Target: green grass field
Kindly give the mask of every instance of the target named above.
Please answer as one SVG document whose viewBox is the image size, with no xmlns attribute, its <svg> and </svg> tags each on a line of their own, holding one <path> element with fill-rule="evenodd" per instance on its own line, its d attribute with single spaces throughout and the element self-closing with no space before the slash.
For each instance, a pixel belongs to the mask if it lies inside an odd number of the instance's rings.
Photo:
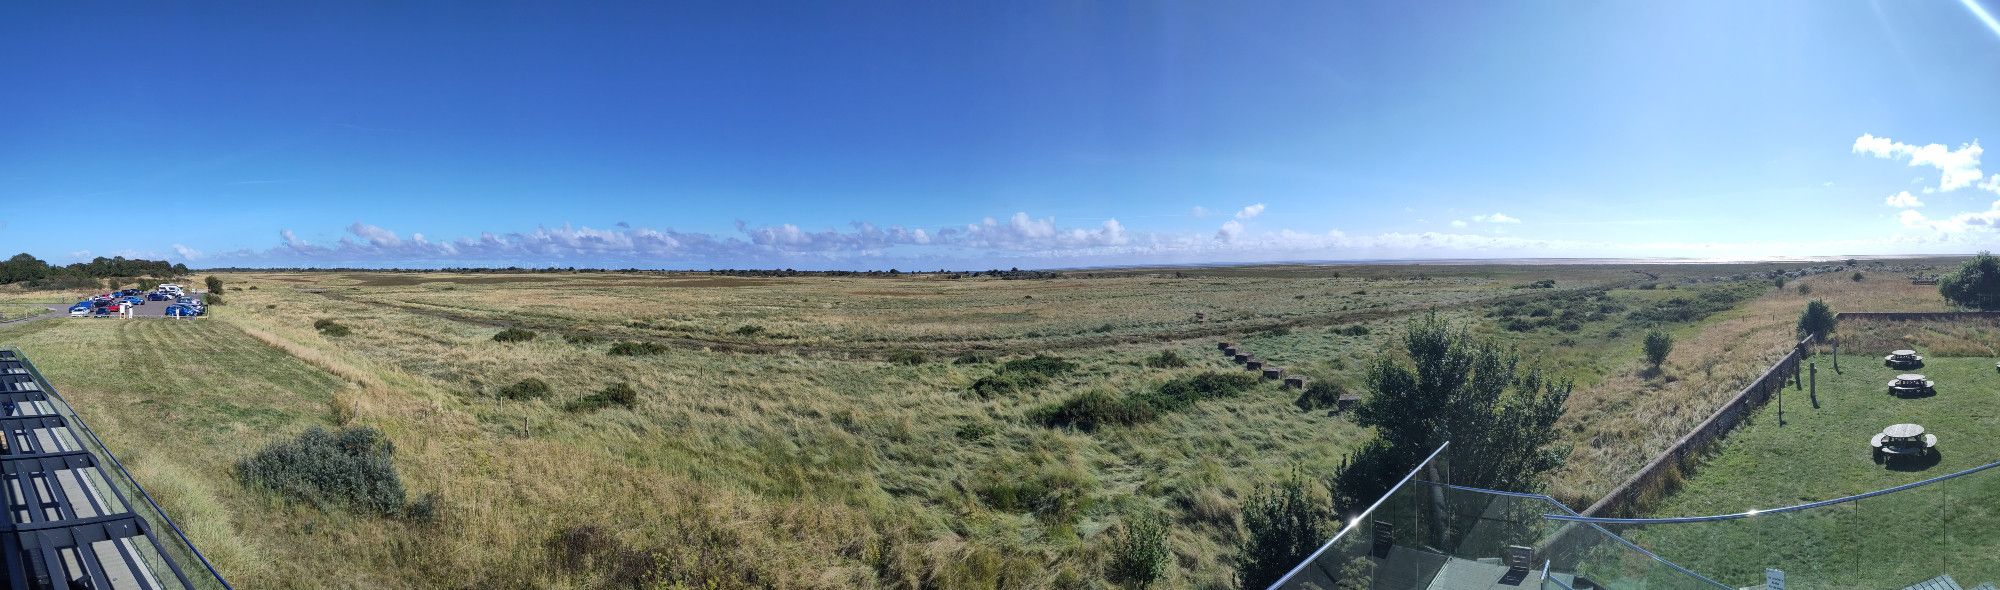
<svg viewBox="0 0 2000 590">
<path fill-rule="evenodd" d="M 1678 436 L 1785 350 L 1803 296 L 1757 276 L 1781 264 L 1651 267 L 1657 278 L 1619 266 L 1394 265 L 1114 271 L 1047 280 L 896 278 L 748 278 L 644 274 L 473 275 L 382 273 L 226 274 L 228 303 L 195 322 L 49 320 L 0 328 L 0 343 L 24 349 L 240 587 L 404 587 L 1017 588 L 1107 587 L 1108 537 L 1132 518 L 1166 517 L 1171 557 L 1163 588 L 1232 588 L 1243 498 L 1296 467 L 1324 473 L 1369 434 L 1345 418 L 1295 408 L 1296 394 L 1267 381 L 1241 394 L 1175 409 L 1148 423 L 1083 431 L 1048 427 L 1033 417 L 1043 408 L 1088 392 L 1126 396 L 1204 372 L 1243 372 L 1214 351 L 1224 338 L 1297 374 L 1358 389 L 1365 366 L 1393 350 L 1405 320 L 1430 310 L 1503 342 L 1578 385 L 1561 427 L 1576 452 L 1552 492 L 1575 503 L 1593 500 Z M 430 523 L 320 509 L 248 489 L 236 478 L 235 461 L 314 425 L 379 428 L 396 447 L 393 462 L 411 496 L 438 493 L 441 517 Z M 1829 274 L 1805 279 L 1839 308 L 1942 309 L 1934 292 L 1892 281 L 1863 284 Z M 1058 354 L 1077 368 L 1007 394 L 976 396 L 973 384 L 1032 354 Z M 1651 328 L 1680 338 L 1664 377 L 1646 377 L 1637 342 Z M 619 383 L 637 392 L 632 404 L 577 411 L 575 404 Z M 550 386 L 545 399 L 510 399 L 499 392 L 530 377 Z M 619 341 L 663 345 L 657 356 L 612 356 Z M 1167 349 L 1189 360 L 1185 367 L 1151 367 L 1145 360 Z M 492 341 L 507 326 L 539 332 L 528 342 Z M 69 295 L 0 290 L 6 302 Z M 314 329 L 320 319 L 347 327 L 344 336 Z M 1555 289 L 1520 288 L 1550 278 Z"/>
<path fill-rule="evenodd" d="M 1839 373 L 1830 370 L 1830 357 L 1819 356 L 1817 408 L 1807 392 L 1786 391 L 1782 425 L 1774 402 L 1730 438 L 1681 488 L 1654 510 L 1652 516 L 1689 516 L 1767 509 L 1873 491 L 2000 461 L 2000 380 L 1991 357 L 1929 358 L 1921 372 L 1938 383 L 1936 397 L 1904 399 L 1886 395 L 1886 383 L 1901 372 L 1882 366 L 1879 351 L 1849 352 Z M 1731 584 L 1750 585 L 1769 567 L 1784 569 L 1790 582 L 1810 588 L 1897 588 L 1946 573 L 1968 586 L 2000 578 L 2000 484 L 2000 468 L 1896 494 L 1797 513 L 1765 515 L 1730 522 L 1650 526 L 1623 530 L 1631 539 L 1684 566 Z M 1918 423 L 1941 439 L 1936 460 L 1884 466 L 1872 460 L 1868 439 L 1890 424 Z"/>
</svg>

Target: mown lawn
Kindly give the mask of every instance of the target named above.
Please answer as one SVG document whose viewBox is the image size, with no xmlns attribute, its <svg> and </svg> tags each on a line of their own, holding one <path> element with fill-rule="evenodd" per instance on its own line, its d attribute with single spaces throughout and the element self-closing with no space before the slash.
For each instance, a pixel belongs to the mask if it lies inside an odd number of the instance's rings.
<svg viewBox="0 0 2000 590">
<path fill-rule="evenodd" d="M 1839 373 L 1830 370 L 1830 356 L 1819 356 L 1817 404 L 1807 392 L 1786 391 L 1781 425 L 1776 402 L 1765 407 L 1659 507 L 1651 516 L 1693 516 L 1775 508 L 1871 491 L 1923 480 L 2000 460 L 2000 377 L 1991 358 L 1930 358 L 1921 372 L 1937 382 L 1937 396 L 1902 400 L 1885 394 L 1887 381 L 1902 372 L 1881 366 L 1880 351 L 1845 356 Z M 1768 566 L 1786 570 L 1789 582 L 1804 588 L 1898 588 L 1948 572 L 1967 587 L 2000 577 L 2000 468 L 1929 486 L 1837 506 L 1714 523 L 1629 527 L 1620 532 L 1665 557 L 1725 583 L 1740 586 L 1756 583 Z M 1871 459 L 1870 436 L 1895 423 L 1918 423 L 1941 439 L 1936 460 L 1901 465 L 1880 465 Z"/>
</svg>

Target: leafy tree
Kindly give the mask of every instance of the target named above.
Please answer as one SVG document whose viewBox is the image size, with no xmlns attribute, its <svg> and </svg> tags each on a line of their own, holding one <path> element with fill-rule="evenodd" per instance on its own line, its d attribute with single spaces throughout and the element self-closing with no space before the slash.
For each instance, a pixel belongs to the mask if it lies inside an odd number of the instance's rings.
<svg viewBox="0 0 2000 590">
<path fill-rule="evenodd" d="M 1837 319 L 1830 306 L 1820 299 L 1814 299 L 1808 303 L 1797 324 L 1797 331 L 1800 336 L 1810 335 L 1819 338 L 1824 338 L 1836 328 Z"/>
<path fill-rule="evenodd" d="M 221 294 L 224 290 L 224 285 L 221 279 L 213 275 L 205 277 L 205 283 L 208 293 L 213 294 Z"/>
<path fill-rule="evenodd" d="M 1671 336 L 1663 332 L 1655 330 L 1648 333 L 1644 339 L 1643 348 L 1647 362 L 1656 370 L 1660 368 L 1674 347 L 1674 341 Z"/>
<path fill-rule="evenodd" d="M 49 275 L 50 269 L 47 263 L 26 253 L 22 253 L 14 256 L 5 261 L 0 263 L 0 284 L 41 280 Z"/>
<path fill-rule="evenodd" d="M 1939 289 L 1942 296 L 1949 301 L 1960 306 L 1981 310 L 2000 310 L 2000 260 L 1983 250 L 1974 258 L 1964 263 L 1958 271 L 1940 278 Z"/>
<path fill-rule="evenodd" d="M 1243 512 L 1247 535 L 1237 559 L 1239 588 L 1265 588 L 1299 563 L 1338 529 L 1324 498 L 1314 492 L 1303 473 L 1295 470 L 1287 478 L 1268 488 L 1260 489 L 1246 501 Z"/>
<path fill-rule="evenodd" d="M 1573 384 L 1545 380 L 1537 367 L 1520 367 L 1520 356 L 1488 339 L 1475 339 L 1462 327 L 1453 326 L 1433 314 L 1411 321 L 1403 340 L 1413 366 L 1405 366 L 1385 354 L 1370 369 L 1366 382 L 1374 393 L 1355 409 L 1358 424 L 1375 427 L 1381 444 L 1366 444 L 1332 478 L 1343 514 L 1356 509 L 1356 500 L 1378 498 L 1404 473 L 1441 444 L 1452 442 L 1444 457 L 1451 468 L 1451 483 L 1484 488 L 1527 491 L 1539 488 L 1542 476 L 1562 465 L 1568 452 L 1556 443 L 1560 434 L 1554 429 Z"/>
</svg>

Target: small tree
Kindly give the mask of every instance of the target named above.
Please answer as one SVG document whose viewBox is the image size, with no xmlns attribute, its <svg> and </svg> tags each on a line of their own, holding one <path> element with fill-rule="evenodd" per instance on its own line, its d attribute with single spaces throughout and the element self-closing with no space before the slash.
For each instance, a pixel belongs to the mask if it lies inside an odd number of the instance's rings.
<svg viewBox="0 0 2000 590">
<path fill-rule="evenodd" d="M 1774 278 L 1774 284 L 1775 288 L 1779 289 L 1783 289 L 1786 284 L 1786 278 L 1781 275 Z"/>
<path fill-rule="evenodd" d="M 1806 283 L 1799 283 L 1796 288 L 1800 295 L 1809 295 L 1811 292 L 1811 286 Z"/>
<path fill-rule="evenodd" d="M 1837 319 L 1830 306 L 1820 299 L 1814 299 L 1808 303 L 1797 324 L 1797 332 L 1802 337 L 1808 335 L 1823 339 L 1836 328 Z"/>
<path fill-rule="evenodd" d="M 1959 270 L 1939 279 L 1939 289 L 1942 296 L 1956 305 L 1981 310 L 2000 310 L 2000 261 L 1988 252 L 1983 251 L 1963 264 Z"/>
<path fill-rule="evenodd" d="M 1259 490 L 1248 499 L 1243 508 L 1243 520 L 1247 534 L 1237 560 L 1239 588 L 1266 588 L 1299 563 L 1337 530 L 1324 498 L 1315 493 L 1302 473 L 1295 470 L 1290 476 L 1269 488 Z"/>
<path fill-rule="evenodd" d="M 1674 346 L 1674 341 L 1671 335 L 1655 330 L 1648 333 L 1644 340 L 1643 346 L 1646 359 L 1656 372 L 1658 371 L 1671 352 Z"/>
<path fill-rule="evenodd" d="M 220 306 L 222 303 L 222 277 L 212 274 L 203 282 L 208 282 L 208 298 L 203 301 L 212 306 Z"/>
</svg>

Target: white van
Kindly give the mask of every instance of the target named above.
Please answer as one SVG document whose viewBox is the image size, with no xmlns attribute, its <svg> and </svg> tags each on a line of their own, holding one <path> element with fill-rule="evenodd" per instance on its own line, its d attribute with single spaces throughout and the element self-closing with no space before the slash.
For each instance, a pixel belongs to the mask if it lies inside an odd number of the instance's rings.
<svg viewBox="0 0 2000 590">
<path fill-rule="evenodd" d="M 162 284 L 156 287 L 156 291 L 168 294 L 177 297 L 185 295 L 183 288 L 176 284 Z"/>
</svg>

